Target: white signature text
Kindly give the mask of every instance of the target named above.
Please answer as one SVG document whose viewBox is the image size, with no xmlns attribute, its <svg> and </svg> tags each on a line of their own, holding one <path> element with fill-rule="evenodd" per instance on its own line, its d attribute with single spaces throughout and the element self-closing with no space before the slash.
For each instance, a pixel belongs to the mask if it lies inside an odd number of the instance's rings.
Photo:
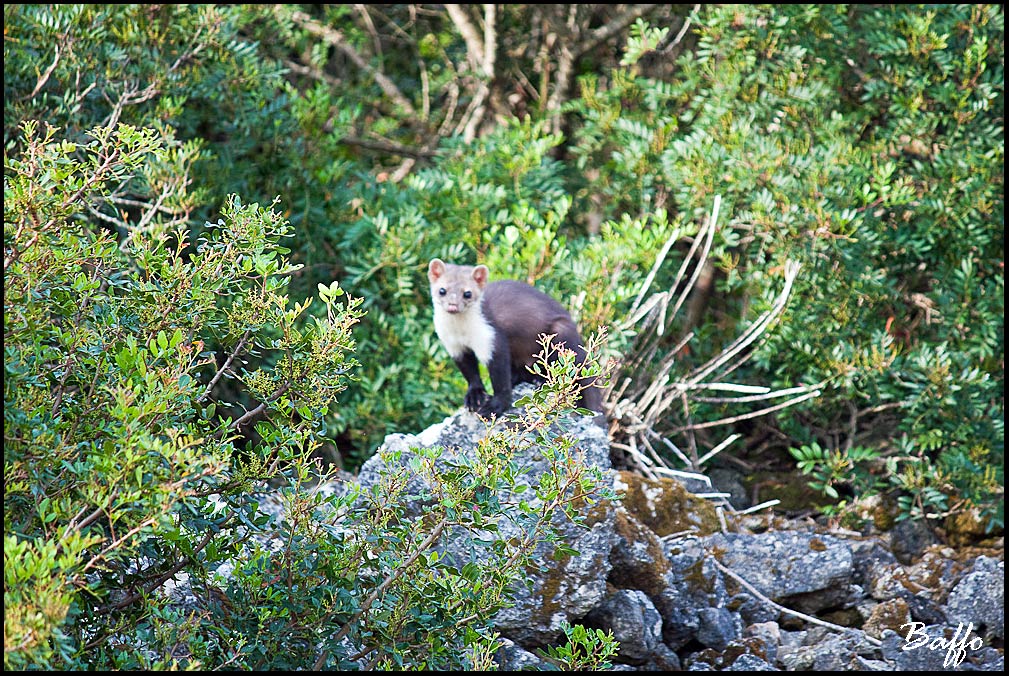
<svg viewBox="0 0 1009 676">
<path fill-rule="evenodd" d="M 943 663 L 944 667 L 957 667 L 966 659 L 968 649 L 977 651 L 983 647 L 983 640 L 978 636 L 971 637 L 971 633 L 974 627 L 973 623 L 968 623 L 966 631 L 963 631 L 963 623 L 959 623 L 956 630 L 950 639 L 930 636 L 922 629 L 926 626 L 924 622 L 911 622 L 903 624 L 900 628 L 911 627 L 907 634 L 902 650 L 907 651 L 924 647 L 930 651 L 946 650 L 946 656 Z"/>
</svg>

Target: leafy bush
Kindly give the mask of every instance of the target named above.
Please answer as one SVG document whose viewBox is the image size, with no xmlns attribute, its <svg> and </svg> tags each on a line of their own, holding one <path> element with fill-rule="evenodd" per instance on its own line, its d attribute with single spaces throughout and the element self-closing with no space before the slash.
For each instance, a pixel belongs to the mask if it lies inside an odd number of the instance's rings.
<svg viewBox="0 0 1009 676">
<path fill-rule="evenodd" d="M 233 545 L 220 531 L 233 517 L 214 518 L 209 495 L 235 496 L 241 503 L 251 480 L 272 476 L 313 449 L 325 434 L 323 415 L 347 380 L 359 301 L 337 302 L 342 292 L 336 285 L 321 293 L 328 317 L 303 326 L 299 319 L 308 303 L 288 308 L 285 277 L 292 270 L 276 243 L 290 232 L 276 212 L 232 199 L 219 222 L 193 244 L 156 209 L 122 241 L 88 221 L 119 184 L 155 191 L 152 170 L 186 161 L 186 147 L 164 148 L 155 132 L 122 125 L 92 130 L 90 143 L 79 146 L 26 122 L 23 156 L 5 158 L 5 568 L 7 599 L 5 664 L 12 667 L 72 667 L 97 644 L 108 650 L 110 638 L 150 612 L 140 601 L 187 564 L 218 561 Z M 213 395 L 222 378 L 237 378 L 260 405 L 248 411 L 236 410 Z M 96 663 L 137 665 L 112 651 Z M 210 340 L 230 346 L 227 356 L 204 349 Z M 185 200 L 185 192 L 171 192 L 170 205 Z M 245 441 L 254 422 L 257 442 Z"/>
<path fill-rule="evenodd" d="M 679 355 L 685 369 L 716 354 L 771 303 L 776 275 L 789 259 L 803 266 L 785 316 L 737 372 L 738 380 L 780 388 L 823 383 L 823 396 L 778 415 L 774 432 L 743 426 L 755 441 L 777 437 L 784 448 L 821 448 L 820 470 L 859 495 L 886 487 L 902 493 L 907 515 L 940 517 L 978 505 L 992 526 L 1002 527 L 1003 431 L 1002 373 L 1004 302 L 1002 269 L 1003 141 L 1003 14 L 996 6 L 892 7 L 799 5 L 784 7 L 706 7 L 695 16 L 696 48 L 682 51 L 673 78 L 653 79 L 646 64 L 582 78 L 582 97 L 570 105 L 577 120 L 573 148 L 585 198 L 574 210 L 602 209 L 604 219 L 668 208 L 678 221 L 703 220 L 714 194 L 724 197 L 726 217 L 711 251 L 713 286 L 701 304 L 705 314 L 687 313 L 678 332 L 696 331 L 692 352 Z M 867 480 L 829 470 L 839 453 L 859 465 Z M 690 411 L 694 420 L 725 418 L 726 409 L 697 403 Z M 656 278 L 658 288 L 668 288 L 673 263 Z M 673 415 L 667 430 L 682 429 L 691 422 Z"/>
</svg>

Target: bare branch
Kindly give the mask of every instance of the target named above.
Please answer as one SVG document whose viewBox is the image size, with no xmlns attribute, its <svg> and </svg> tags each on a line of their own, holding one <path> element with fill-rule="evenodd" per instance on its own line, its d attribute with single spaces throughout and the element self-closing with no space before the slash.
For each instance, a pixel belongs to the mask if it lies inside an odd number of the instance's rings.
<svg viewBox="0 0 1009 676">
<path fill-rule="evenodd" d="M 364 4 L 354 4 L 355 9 L 361 17 L 362 21 L 371 37 L 375 52 L 381 59 L 382 56 L 382 48 L 380 38 L 368 10 L 368 6 Z"/>
<path fill-rule="evenodd" d="M 446 5 L 446 10 L 462 36 L 467 46 L 467 61 L 471 69 L 480 79 L 477 89 L 462 119 L 456 129 L 456 133 L 460 133 L 466 141 L 471 141 L 475 136 L 486 115 L 486 103 L 490 95 L 490 82 L 494 77 L 495 54 L 497 41 L 496 28 L 496 7 L 492 4 L 485 4 L 485 10 L 483 38 L 470 20 L 465 10 L 460 5 Z"/>
<path fill-rule="evenodd" d="M 312 66 L 301 64 L 287 58 L 283 64 L 291 71 L 300 75 L 325 82 L 332 87 L 342 87 L 343 83 L 337 78 L 325 72 L 321 69 Z"/>
<path fill-rule="evenodd" d="M 486 74 L 484 68 L 485 62 L 484 43 L 477 29 L 470 20 L 466 12 L 460 5 L 452 4 L 446 4 L 445 9 L 463 38 L 467 46 L 467 59 L 473 72 L 480 74 Z"/>
<path fill-rule="evenodd" d="M 437 542 L 448 523 L 447 519 L 442 519 L 411 556 L 394 570 L 365 600 L 351 618 L 347 620 L 334 637 L 333 642 L 338 642 L 346 636 L 359 620 L 382 595 L 391 584 L 412 568 L 417 559 Z M 328 657 L 328 651 L 323 650 L 313 666 L 312 670 L 321 670 Z"/>
<path fill-rule="evenodd" d="M 239 342 L 226 360 L 224 364 L 216 373 L 208 384 L 204 392 L 197 398 L 197 402 L 202 402 L 208 398 L 214 387 L 223 375 L 230 367 L 234 360 L 241 351 L 251 334 L 251 329 L 248 329 L 242 337 Z"/>
<path fill-rule="evenodd" d="M 579 41 L 577 34 L 572 34 L 560 40 L 560 52 L 557 59 L 557 68 L 554 88 L 547 99 L 545 109 L 552 117 L 552 125 L 555 131 L 560 131 L 560 110 L 563 103 L 567 100 L 575 65 L 578 59 L 595 49 L 601 44 L 615 36 L 638 18 L 660 6 L 656 4 L 647 4 L 643 5 L 632 5 L 602 26 L 591 32 L 586 39 Z M 569 24 L 574 24 L 573 20 L 569 19 Z M 573 10 L 578 6 L 572 5 Z"/>
<path fill-rule="evenodd" d="M 630 6 L 622 13 L 612 19 L 604 25 L 591 32 L 586 40 L 576 45 L 573 54 L 575 60 L 596 49 L 599 45 L 615 36 L 637 19 L 661 5 L 655 4 L 640 4 Z"/>
<path fill-rule="evenodd" d="M 189 564 L 195 554 L 203 550 L 211 540 L 233 517 L 229 515 L 223 523 L 219 524 L 217 528 L 208 529 L 202 540 L 196 544 L 191 555 L 182 558 L 169 569 L 149 583 L 118 601 L 96 610 L 94 614 L 102 614 L 114 610 L 120 610 L 125 608 L 162 585 Z"/>
<path fill-rule="evenodd" d="M 438 152 L 427 147 L 410 147 L 382 140 L 374 140 L 364 139 L 357 137 L 342 137 L 340 142 L 350 145 L 386 153 L 408 157 L 416 159 L 427 158 L 431 158 L 437 156 Z"/>
<path fill-rule="evenodd" d="M 690 13 L 684 18 L 684 22 L 681 28 L 673 40 L 667 46 L 662 49 L 663 54 L 667 54 L 675 48 L 682 40 L 692 22 L 692 16 L 700 10 L 701 4 L 695 4 Z"/>
<path fill-rule="evenodd" d="M 802 395 L 773 406 L 739 415 L 712 421 L 687 425 L 673 429 L 672 432 L 682 432 L 682 431 L 703 429 L 723 425 L 730 424 L 744 420 L 762 416 L 775 411 L 783 409 L 801 402 L 819 396 L 822 392 L 818 389 L 814 389 Z"/>
<path fill-rule="evenodd" d="M 819 625 L 839 632 L 857 635 L 876 646 L 882 646 L 881 641 L 865 634 L 864 632 L 847 627 L 840 626 L 820 619 L 785 607 L 775 602 L 759 591 L 749 582 L 720 562 L 716 556 L 712 554 L 709 558 L 719 570 L 730 577 L 756 598 L 779 612 L 797 617 L 807 622 Z"/>
<path fill-rule="evenodd" d="M 304 12 L 296 10 L 290 13 L 290 18 L 307 31 L 321 38 L 328 44 L 336 48 L 346 56 L 356 65 L 371 76 L 386 95 L 404 110 L 409 115 L 416 116 L 417 114 L 412 104 L 399 89 L 392 80 L 370 65 L 345 39 L 340 31 L 321 24 Z M 286 6 L 278 5 L 277 8 L 286 10 Z"/>
<path fill-rule="evenodd" d="M 31 99 L 39 92 L 49 79 L 59 62 L 61 54 L 60 53 L 60 46 L 58 43 L 55 47 L 55 53 L 54 60 L 46 70 L 39 78 L 35 87 L 28 98 Z"/>
</svg>

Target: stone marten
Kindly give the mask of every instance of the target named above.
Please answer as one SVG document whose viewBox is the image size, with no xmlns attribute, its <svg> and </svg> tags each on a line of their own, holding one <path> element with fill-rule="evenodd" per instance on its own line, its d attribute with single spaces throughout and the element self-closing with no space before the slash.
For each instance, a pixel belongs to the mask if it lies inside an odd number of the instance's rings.
<svg viewBox="0 0 1009 676">
<path fill-rule="evenodd" d="M 489 271 L 485 265 L 470 266 L 447 264 L 437 258 L 430 261 L 428 271 L 434 308 L 434 324 L 438 337 L 466 379 L 468 386 L 464 401 L 467 408 L 485 417 L 499 415 L 512 405 L 512 389 L 515 384 L 540 380 L 528 369 L 542 348 L 539 339 L 542 334 L 553 335 L 554 344 L 562 344 L 574 351 L 579 365 L 585 360 L 585 349 L 577 328 L 569 313 L 554 299 L 530 285 L 515 280 L 501 280 L 488 283 Z M 590 382 L 578 382 L 582 387 L 579 406 L 602 414 L 601 392 Z M 494 395 L 488 397 L 479 370 L 480 362 L 487 367 Z"/>
</svg>

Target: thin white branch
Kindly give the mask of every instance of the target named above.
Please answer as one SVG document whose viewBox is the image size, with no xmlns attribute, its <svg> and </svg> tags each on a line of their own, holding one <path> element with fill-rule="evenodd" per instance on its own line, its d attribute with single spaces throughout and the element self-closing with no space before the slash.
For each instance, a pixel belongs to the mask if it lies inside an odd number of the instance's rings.
<svg viewBox="0 0 1009 676">
<path fill-rule="evenodd" d="M 744 515 L 758 511 L 766 508 L 775 506 L 781 502 L 779 499 L 773 499 L 750 507 L 742 510 L 737 510 L 735 514 Z"/>
<path fill-rule="evenodd" d="M 696 263 L 695 268 L 690 280 L 680 295 L 671 313 L 671 318 L 676 316 L 677 312 L 693 289 L 700 275 L 706 261 L 712 245 L 715 232 L 717 228 L 718 217 L 720 212 L 721 195 L 715 195 L 711 214 L 707 226 L 707 234 L 703 250 Z M 660 324 L 660 336 L 662 327 Z"/>
<path fill-rule="evenodd" d="M 29 99 L 34 98 L 37 93 L 42 89 L 51 76 L 58 64 L 61 56 L 60 49 L 58 42 L 55 46 L 55 54 L 53 62 L 48 67 L 40 76 L 35 87 L 29 97 Z"/>
<path fill-rule="evenodd" d="M 745 403 L 789 396 L 799 393 L 811 391 L 823 387 L 826 382 L 821 382 L 814 385 L 801 386 L 779 390 L 758 395 L 737 397 L 693 397 L 691 401 L 710 403 Z M 703 387 L 703 384 L 687 387 L 688 390 L 694 390 Z"/>
<path fill-rule="evenodd" d="M 783 409 L 809 399 L 819 396 L 822 393 L 817 389 L 802 396 L 794 398 L 780 404 L 744 414 L 707 422 L 688 425 L 674 429 L 673 432 L 680 432 L 690 430 L 704 429 L 733 423 L 757 417 Z"/>
<path fill-rule="evenodd" d="M 613 37 L 637 19 L 660 5 L 656 4 L 640 4 L 631 6 L 621 14 L 613 18 L 606 24 L 592 31 L 586 39 L 576 46 L 573 54 L 576 59 L 596 49 L 599 45 Z"/>
<path fill-rule="evenodd" d="M 799 264 L 793 260 L 785 263 L 785 283 L 774 304 L 770 310 L 766 312 L 753 324 L 728 348 L 722 351 L 719 355 L 690 375 L 689 382 L 693 384 L 698 383 L 755 341 L 776 319 L 783 312 L 799 269 Z"/>
<path fill-rule="evenodd" d="M 697 383 L 689 389 L 706 389 L 720 391 L 728 391 L 745 393 L 750 394 L 766 394 L 770 392 L 770 388 L 763 386 L 754 386 L 731 383 Z"/>
<path fill-rule="evenodd" d="M 703 465 L 708 460 L 732 444 L 736 440 L 743 436 L 739 434 L 732 434 L 722 442 L 707 453 L 698 459 L 697 464 L 699 466 Z"/>
<path fill-rule="evenodd" d="M 713 553 L 709 558 L 719 570 L 733 579 L 752 595 L 759 600 L 782 613 L 794 616 L 811 623 L 826 627 L 839 632 L 854 634 L 876 646 L 881 646 L 882 642 L 858 630 L 834 624 L 820 619 L 785 607 L 775 602 L 759 591 L 749 582 L 720 562 Z"/>
<path fill-rule="evenodd" d="M 465 10 L 459 5 L 447 3 L 444 7 L 455 25 L 467 46 L 467 60 L 475 74 L 487 74 L 483 67 L 486 63 L 484 49 L 484 44 L 479 32 L 470 20 Z"/>
<path fill-rule="evenodd" d="M 351 60 L 356 66 L 370 75 L 386 95 L 402 108 L 409 116 L 416 116 L 417 114 L 412 104 L 390 78 L 373 67 L 346 41 L 342 33 L 337 30 L 319 23 L 306 13 L 297 10 L 290 13 L 290 18 L 307 31 L 321 38 L 328 44 L 336 48 Z M 287 8 L 283 4 L 276 8 Z"/>
<path fill-rule="evenodd" d="M 637 298 L 628 312 L 629 315 L 634 316 L 644 297 L 651 285 L 657 273 L 673 244 L 678 240 L 682 233 L 678 227 L 674 227 L 656 258 L 650 271 L 640 288 Z M 658 299 L 654 295 L 650 301 L 650 306 Z M 636 324 L 636 319 L 631 321 Z"/>
<path fill-rule="evenodd" d="M 662 49 L 663 54 L 667 54 L 680 43 L 692 23 L 692 18 L 699 10 L 701 6 L 700 4 L 695 4 L 690 13 L 685 17 L 683 25 L 671 43 Z"/>
</svg>

